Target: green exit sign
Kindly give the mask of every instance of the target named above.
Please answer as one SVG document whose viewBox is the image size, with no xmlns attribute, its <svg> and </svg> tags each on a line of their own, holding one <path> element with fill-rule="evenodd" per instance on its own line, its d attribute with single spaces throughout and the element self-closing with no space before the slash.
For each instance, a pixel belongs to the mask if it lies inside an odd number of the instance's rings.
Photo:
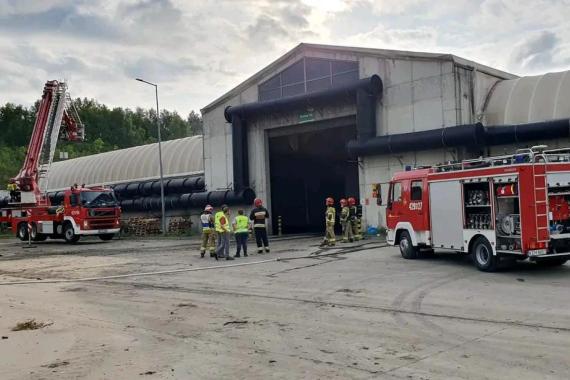
<svg viewBox="0 0 570 380">
<path fill-rule="evenodd" d="M 299 123 L 303 123 L 313 121 L 314 119 L 314 115 L 312 111 L 309 111 L 299 114 Z"/>
</svg>

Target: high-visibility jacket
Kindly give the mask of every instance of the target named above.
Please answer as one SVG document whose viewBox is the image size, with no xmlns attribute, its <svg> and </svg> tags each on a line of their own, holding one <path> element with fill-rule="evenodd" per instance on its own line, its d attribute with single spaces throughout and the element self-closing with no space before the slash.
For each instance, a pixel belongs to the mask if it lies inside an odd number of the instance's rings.
<svg viewBox="0 0 570 380">
<path fill-rule="evenodd" d="M 17 189 L 17 185 L 14 183 L 9 183 L 7 186 L 7 190 L 11 192 L 12 191 L 16 191 Z"/>
<path fill-rule="evenodd" d="M 335 220 L 336 212 L 335 208 L 328 206 L 325 214 L 326 224 L 329 225 L 333 225 L 335 224 Z"/>
<path fill-rule="evenodd" d="M 222 233 L 225 232 L 229 232 L 229 224 L 228 219 L 226 215 L 223 211 L 220 211 L 215 214 L 215 228 L 216 232 Z"/>
<path fill-rule="evenodd" d="M 200 217 L 201 224 L 203 232 L 204 231 L 209 231 L 214 228 L 213 218 L 211 214 L 209 213 L 203 213 Z"/>
<path fill-rule="evenodd" d="M 234 231 L 237 233 L 248 233 L 248 230 L 249 220 L 246 216 L 242 215 L 238 215 L 235 219 L 236 230 Z"/>
</svg>

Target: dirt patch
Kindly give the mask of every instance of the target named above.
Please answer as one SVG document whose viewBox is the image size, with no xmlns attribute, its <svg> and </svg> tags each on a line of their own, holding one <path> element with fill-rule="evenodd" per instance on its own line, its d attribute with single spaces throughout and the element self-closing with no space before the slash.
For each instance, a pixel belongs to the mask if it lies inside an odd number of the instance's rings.
<svg viewBox="0 0 570 380">
<path fill-rule="evenodd" d="M 45 365 L 41 366 L 44 367 L 49 368 L 51 369 L 60 367 L 69 365 L 71 363 L 68 361 L 58 361 Z"/>
<path fill-rule="evenodd" d="M 183 307 L 188 307 L 193 308 L 197 307 L 196 305 L 189 303 L 180 303 L 175 306 L 182 308 Z"/>
<path fill-rule="evenodd" d="M 53 324 L 53 322 L 39 322 L 34 319 L 30 319 L 23 322 L 19 322 L 16 326 L 12 328 L 12 332 L 13 331 L 36 330 L 39 329 L 49 326 Z"/>
</svg>

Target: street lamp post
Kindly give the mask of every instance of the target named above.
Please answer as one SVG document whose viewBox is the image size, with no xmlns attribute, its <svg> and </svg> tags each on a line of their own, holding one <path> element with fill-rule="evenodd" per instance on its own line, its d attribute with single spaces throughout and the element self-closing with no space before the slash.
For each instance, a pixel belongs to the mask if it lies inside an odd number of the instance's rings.
<svg viewBox="0 0 570 380">
<path fill-rule="evenodd" d="M 158 85 L 144 80 L 140 78 L 136 78 L 136 80 L 150 85 L 154 86 L 155 90 L 156 104 L 157 120 L 158 140 L 159 166 L 160 176 L 160 186 L 161 194 L 160 192 L 161 202 L 161 217 L 162 233 L 166 234 L 167 230 L 166 228 L 165 205 L 164 192 L 163 169 L 162 159 L 161 140 L 161 132 L 160 119 L 158 97 Z"/>
</svg>

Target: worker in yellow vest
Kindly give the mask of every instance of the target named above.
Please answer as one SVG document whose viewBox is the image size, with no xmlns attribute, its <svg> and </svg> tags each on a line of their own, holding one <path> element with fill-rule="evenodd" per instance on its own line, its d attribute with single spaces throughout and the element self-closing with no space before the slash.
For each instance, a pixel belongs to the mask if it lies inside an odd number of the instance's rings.
<svg viewBox="0 0 570 380">
<path fill-rule="evenodd" d="M 334 229 L 335 224 L 336 212 L 334 206 L 334 202 L 333 198 L 329 197 L 325 199 L 327 208 L 325 214 L 325 220 L 326 230 L 325 237 L 321 245 L 322 246 L 334 246 L 336 243 L 336 237 Z"/>
<path fill-rule="evenodd" d="M 14 179 L 10 179 L 8 184 L 7 187 L 7 191 L 9 192 L 10 196 L 10 201 L 12 202 L 16 202 L 17 200 L 17 188 L 18 190 L 16 183 Z"/>
<path fill-rule="evenodd" d="M 228 205 L 222 205 L 222 210 L 217 212 L 215 215 L 215 228 L 217 236 L 217 245 L 215 257 L 217 261 L 220 258 L 224 258 L 227 260 L 233 260 L 229 253 L 229 244 L 230 230 L 229 215 L 230 213 Z"/>
<path fill-rule="evenodd" d="M 202 230 L 202 243 L 200 249 L 201 258 L 203 258 L 207 250 L 209 253 L 210 257 L 215 257 L 215 252 L 216 234 L 214 229 L 215 223 L 214 216 L 212 215 L 213 209 L 212 205 L 207 205 L 204 210 L 204 211 L 200 217 L 200 219 Z"/>
<path fill-rule="evenodd" d="M 244 258 L 248 256 L 247 251 L 247 243 L 249 231 L 249 218 L 244 215 L 244 210 L 240 209 L 237 215 L 234 220 L 233 226 L 237 247 L 236 253 L 234 257 L 239 258 L 243 247 Z"/>
</svg>

